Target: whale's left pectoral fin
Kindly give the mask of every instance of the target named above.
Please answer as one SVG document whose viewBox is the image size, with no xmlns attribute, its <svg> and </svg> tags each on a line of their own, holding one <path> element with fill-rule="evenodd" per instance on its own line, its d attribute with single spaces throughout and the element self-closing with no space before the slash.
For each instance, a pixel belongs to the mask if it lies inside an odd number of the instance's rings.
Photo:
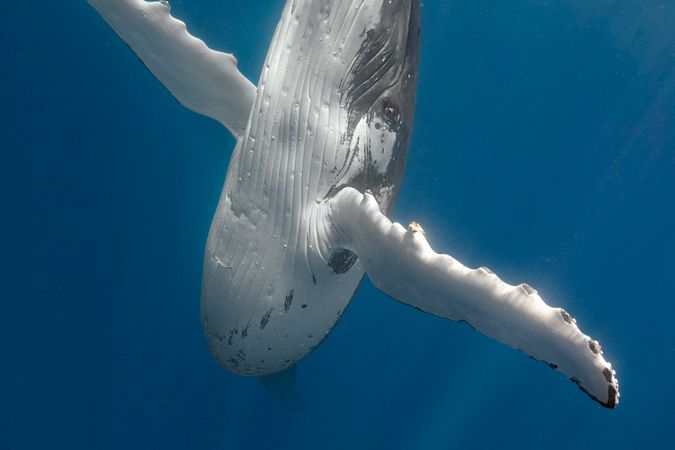
<svg viewBox="0 0 675 450">
<path fill-rule="evenodd" d="M 356 253 L 373 284 L 393 298 L 424 311 L 455 321 L 465 321 L 482 333 L 547 363 L 553 368 L 565 374 L 594 399 L 605 407 L 612 408 L 618 404 L 619 396 L 618 382 L 611 364 L 604 359 L 600 344 L 581 332 L 576 322 L 565 310 L 548 306 L 533 288 L 526 284 L 514 286 L 507 284 L 486 268 L 470 269 L 450 256 L 436 253 L 430 247 L 420 226 L 413 222 L 407 229 L 397 223 L 393 223 L 381 212 L 376 200 L 368 192 L 364 195 L 352 188 L 345 188 L 327 203 L 326 218 L 333 231 L 332 246 L 346 249 Z"/>
<path fill-rule="evenodd" d="M 222 123 L 237 139 L 244 133 L 256 93 L 256 87 L 237 70 L 237 62 L 233 55 L 212 50 L 201 40 L 188 33 L 185 24 L 171 16 L 168 1 L 118 0 L 88 0 L 122 39 L 127 43 L 150 70 L 184 106 L 198 113 L 211 117 Z"/>
</svg>

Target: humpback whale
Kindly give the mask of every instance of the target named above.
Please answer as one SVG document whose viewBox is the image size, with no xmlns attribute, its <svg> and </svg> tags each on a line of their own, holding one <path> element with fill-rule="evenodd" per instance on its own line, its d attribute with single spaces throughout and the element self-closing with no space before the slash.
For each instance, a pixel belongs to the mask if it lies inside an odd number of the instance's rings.
<svg viewBox="0 0 675 450">
<path fill-rule="evenodd" d="M 593 399 L 611 409 L 619 403 L 619 386 L 615 371 L 604 357 L 600 344 L 582 332 L 574 318 L 564 309 L 549 306 L 529 284 L 509 285 L 486 267 L 470 269 L 451 256 L 433 251 L 421 226 L 413 221 L 405 227 L 388 219 L 401 185 L 412 128 L 418 72 L 419 36 L 419 0 L 287 0 L 270 46 L 257 87 L 239 72 L 234 55 L 213 50 L 188 32 L 184 23 L 171 16 L 169 1 L 117 0 L 88 0 L 155 76 L 187 108 L 217 120 L 230 131 L 237 141 L 207 240 L 202 279 L 201 320 L 211 353 L 222 367 L 242 375 L 263 376 L 286 370 L 314 350 L 336 325 L 365 273 L 376 287 L 394 299 L 428 313 L 454 321 L 465 322 L 478 331 L 547 364 L 568 377 Z"/>
</svg>

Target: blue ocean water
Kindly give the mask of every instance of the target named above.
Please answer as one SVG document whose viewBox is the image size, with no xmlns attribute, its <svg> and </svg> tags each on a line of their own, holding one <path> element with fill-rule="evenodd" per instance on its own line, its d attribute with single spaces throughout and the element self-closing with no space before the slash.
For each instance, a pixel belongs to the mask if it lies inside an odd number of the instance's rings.
<svg viewBox="0 0 675 450">
<path fill-rule="evenodd" d="M 365 281 L 333 334 L 297 367 L 295 386 L 270 390 L 257 380 L 226 373 L 210 357 L 199 321 L 199 296 L 203 249 L 234 141 L 218 123 L 182 109 L 85 2 L 27 2 L 7 0 L 0 35 L 1 160 L 0 335 L 0 448 L 5 449 L 495 449 L 675 448 L 672 439 L 675 357 L 673 282 L 675 237 L 675 4 L 668 1 L 496 0 L 423 2 L 420 79 L 414 135 L 406 175 L 394 220 L 421 222 L 432 245 L 471 266 L 488 265 L 510 283 L 528 281 L 550 302 L 572 311 L 586 331 L 601 341 L 622 382 L 621 404 L 611 412 L 598 406 L 556 372 L 459 324 L 428 316 L 390 300 Z M 256 81 L 283 1 L 172 0 L 173 13 L 214 48 L 236 52 L 243 73 Z"/>
</svg>

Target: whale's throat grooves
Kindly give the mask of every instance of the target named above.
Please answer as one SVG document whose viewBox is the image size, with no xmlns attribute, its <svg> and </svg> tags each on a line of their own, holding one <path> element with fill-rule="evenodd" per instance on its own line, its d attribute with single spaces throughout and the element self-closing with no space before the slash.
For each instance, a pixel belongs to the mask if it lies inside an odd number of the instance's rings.
<svg viewBox="0 0 675 450">
<path fill-rule="evenodd" d="M 363 272 L 354 255 L 345 250 L 327 249 L 321 233 L 325 225 L 316 208 L 347 186 L 372 191 L 386 210 L 390 210 L 400 186 L 412 127 L 417 72 L 419 19 L 418 1 L 365 1 L 297 0 L 287 2 L 275 34 L 260 78 L 257 95 L 245 134 L 238 142 L 209 237 L 205 261 L 202 300 L 202 318 L 212 351 L 222 365 L 243 374 L 262 374 L 281 370 L 304 356 L 328 334 L 348 304 Z M 261 340 L 266 342 L 262 356 L 252 343 Z"/>
</svg>

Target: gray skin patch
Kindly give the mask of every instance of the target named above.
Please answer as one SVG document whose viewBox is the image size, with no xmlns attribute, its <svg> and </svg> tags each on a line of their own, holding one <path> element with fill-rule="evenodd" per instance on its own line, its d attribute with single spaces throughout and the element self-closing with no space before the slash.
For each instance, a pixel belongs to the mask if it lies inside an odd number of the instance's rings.
<svg viewBox="0 0 675 450">
<path fill-rule="evenodd" d="M 284 305 L 284 309 L 287 313 L 288 312 L 292 304 L 294 296 L 294 289 L 291 289 L 289 293 L 285 298 Z"/>
<path fill-rule="evenodd" d="M 586 393 L 589 397 L 601 405 L 606 408 L 612 409 L 616 406 L 617 392 L 613 385 L 611 384 L 608 387 L 608 401 L 606 402 L 602 401 L 589 392 L 588 390 L 584 388 L 579 379 L 575 377 L 571 377 L 570 380 L 576 384 L 582 392 Z M 609 382 L 611 382 L 611 378 Z M 603 372 L 604 375 L 604 369 Z"/>
<path fill-rule="evenodd" d="M 608 388 L 608 400 L 607 404 L 602 405 L 608 408 L 614 408 L 616 405 L 617 396 L 617 392 L 613 385 L 609 384 L 611 385 Z"/>
<path fill-rule="evenodd" d="M 238 334 L 238 331 L 236 330 L 232 330 L 228 338 L 228 345 L 232 345 L 232 343 L 234 336 Z"/>
<path fill-rule="evenodd" d="M 348 250 L 343 249 L 339 249 L 334 252 L 331 255 L 328 262 L 328 266 L 330 267 L 333 274 L 343 274 L 347 272 L 356 262 L 358 258 L 354 253 Z"/>
<path fill-rule="evenodd" d="M 260 328 L 261 330 L 265 328 L 269 321 L 272 311 L 271 307 L 263 316 L 261 319 L 260 326 Z"/>
<path fill-rule="evenodd" d="M 226 361 L 236 367 L 239 367 L 240 363 L 237 359 L 233 358 L 231 358 Z"/>
<path fill-rule="evenodd" d="M 611 371 L 607 368 L 604 368 L 603 371 L 603 375 L 609 384 L 612 380 L 612 375 Z"/>
</svg>

